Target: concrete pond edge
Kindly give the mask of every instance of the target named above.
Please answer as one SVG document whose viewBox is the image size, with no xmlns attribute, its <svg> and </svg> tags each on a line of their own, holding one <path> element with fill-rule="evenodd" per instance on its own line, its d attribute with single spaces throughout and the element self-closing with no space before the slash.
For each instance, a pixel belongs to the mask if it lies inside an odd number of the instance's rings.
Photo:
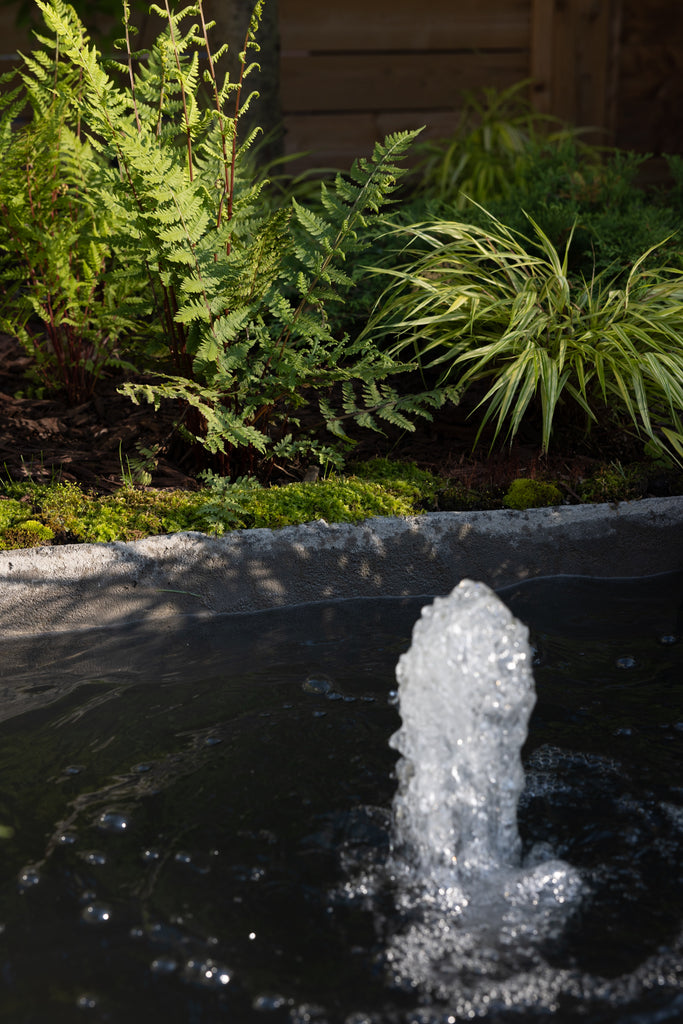
<svg viewBox="0 0 683 1024">
<path fill-rule="evenodd" d="M 137 542 L 33 548 L 0 552 L 0 624 L 4 639 L 143 622 L 153 627 L 174 617 L 255 611 L 330 599 L 448 593 L 463 577 L 481 580 L 498 589 L 534 577 L 565 574 L 610 577 L 644 576 L 683 570 L 683 495 L 609 505 L 569 506 L 523 511 L 447 512 L 404 518 L 374 518 L 357 525 L 318 522 L 275 530 L 237 531 L 218 538 L 195 532 L 148 538 Z"/>
</svg>

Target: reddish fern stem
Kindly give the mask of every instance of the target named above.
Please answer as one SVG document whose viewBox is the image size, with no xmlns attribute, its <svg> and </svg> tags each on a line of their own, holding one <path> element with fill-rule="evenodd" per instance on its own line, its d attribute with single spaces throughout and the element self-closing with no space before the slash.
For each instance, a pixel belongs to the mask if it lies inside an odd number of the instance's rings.
<svg viewBox="0 0 683 1024">
<path fill-rule="evenodd" d="M 175 59 L 178 72 L 186 130 L 187 147 L 188 155 L 188 170 L 190 182 L 194 179 L 193 164 L 192 146 L 187 109 L 187 98 L 183 78 L 179 52 L 176 42 L 172 16 L 169 5 L 168 0 L 165 0 L 165 5 L 169 26 L 170 37 L 174 52 Z"/>
<path fill-rule="evenodd" d="M 136 93 L 135 82 L 132 65 L 132 54 L 130 42 L 129 24 L 130 12 L 129 2 L 124 2 L 124 18 L 125 38 L 128 62 L 128 70 L 137 130 L 140 135 L 142 128 L 138 109 Z"/>
<path fill-rule="evenodd" d="M 211 79 L 213 87 L 215 105 L 218 115 L 221 138 L 225 181 L 225 192 L 228 193 L 230 186 L 230 181 L 228 167 L 228 158 L 225 125 L 219 96 L 215 66 L 208 38 L 208 32 L 205 20 L 202 2 L 199 0 L 198 8 Z M 221 225 L 222 203 L 221 201 L 217 222 L 217 228 Z"/>
</svg>

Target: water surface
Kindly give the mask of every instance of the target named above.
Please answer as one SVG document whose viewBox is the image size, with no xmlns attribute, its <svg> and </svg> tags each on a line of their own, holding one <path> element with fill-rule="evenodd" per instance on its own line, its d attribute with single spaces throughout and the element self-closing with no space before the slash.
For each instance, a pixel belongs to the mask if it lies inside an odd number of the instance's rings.
<svg viewBox="0 0 683 1024">
<path fill-rule="evenodd" d="M 357 878 L 371 863 L 379 874 L 388 848 L 396 755 L 387 742 L 400 723 L 392 694 L 397 657 L 407 648 L 413 623 L 427 598 L 360 600 L 190 622 L 151 634 L 143 627 L 4 643 L 0 651 L 0 1020 L 14 1022 L 213 1022 L 222 1020 L 329 1024 L 443 1024 L 464 1018 L 469 997 L 478 988 L 455 965 L 450 978 L 411 978 L 393 972 L 386 953 L 405 922 L 395 911 L 391 880 L 359 900 Z M 542 842 L 586 876 L 590 895 L 545 958 L 543 983 L 502 972 L 498 984 L 469 1000 L 471 1013 L 495 1022 L 524 1021 L 550 1014 L 561 1020 L 649 1024 L 683 1015 L 683 578 L 679 574 L 642 581 L 541 580 L 502 593 L 516 615 L 531 626 L 538 700 L 523 754 L 527 784 L 519 814 L 525 852 Z"/>
</svg>

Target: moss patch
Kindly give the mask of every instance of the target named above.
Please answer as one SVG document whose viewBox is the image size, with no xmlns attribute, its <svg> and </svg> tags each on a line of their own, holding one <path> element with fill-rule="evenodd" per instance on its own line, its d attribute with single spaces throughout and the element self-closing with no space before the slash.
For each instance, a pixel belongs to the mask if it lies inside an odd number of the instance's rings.
<svg viewBox="0 0 683 1024">
<path fill-rule="evenodd" d="M 503 499 L 503 505 L 507 508 L 518 510 L 523 510 L 531 508 L 555 506 L 563 503 L 563 494 L 555 484 L 549 483 L 527 478 L 520 478 L 513 481 Z"/>
<path fill-rule="evenodd" d="M 562 504 L 566 496 L 556 483 L 523 478 L 514 481 L 504 496 L 499 491 L 476 489 L 456 481 L 441 478 L 412 464 L 378 458 L 356 465 L 352 474 L 318 481 L 266 488 L 250 477 L 233 482 L 208 474 L 202 491 L 161 490 L 123 486 L 115 495 L 101 496 L 88 493 L 72 483 L 46 484 L 7 482 L 0 489 L 0 550 L 48 544 L 130 541 L 150 536 L 191 530 L 219 536 L 229 530 L 261 527 L 276 528 L 318 520 L 354 523 L 376 516 L 410 516 L 429 510 L 524 509 Z M 629 500 L 647 494 L 647 472 L 641 464 L 629 466 L 599 466 L 591 476 L 566 489 L 572 500 L 591 502 Z"/>
</svg>

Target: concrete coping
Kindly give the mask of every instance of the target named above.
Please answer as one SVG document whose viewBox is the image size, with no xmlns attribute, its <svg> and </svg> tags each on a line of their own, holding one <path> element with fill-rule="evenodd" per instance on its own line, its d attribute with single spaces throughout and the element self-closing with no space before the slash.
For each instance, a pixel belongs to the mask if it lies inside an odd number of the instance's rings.
<svg viewBox="0 0 683 1024">
<path fill-rule="evenodd" d="M 275 530 L 236 531 L 218 539 L 195 532 L 156 537 L 135 542 L 33 548 L 0 553 L 0 622 L 4 639 L 143 622 L 153 626 L 177 617 L 255 611 L 314 601 L 361 597 L 410 596 L 447 593 L 464 577 L 479 579 L 498 589 L 532 577 L 567 574 L 606 577 L 645 576 L 683 569 L 683 496 L 607 505 L 574 506 L 516 511 L 434 513 L 406 518 L 373 518 L 358 525 L 317 523 Z"/>
</svg>

